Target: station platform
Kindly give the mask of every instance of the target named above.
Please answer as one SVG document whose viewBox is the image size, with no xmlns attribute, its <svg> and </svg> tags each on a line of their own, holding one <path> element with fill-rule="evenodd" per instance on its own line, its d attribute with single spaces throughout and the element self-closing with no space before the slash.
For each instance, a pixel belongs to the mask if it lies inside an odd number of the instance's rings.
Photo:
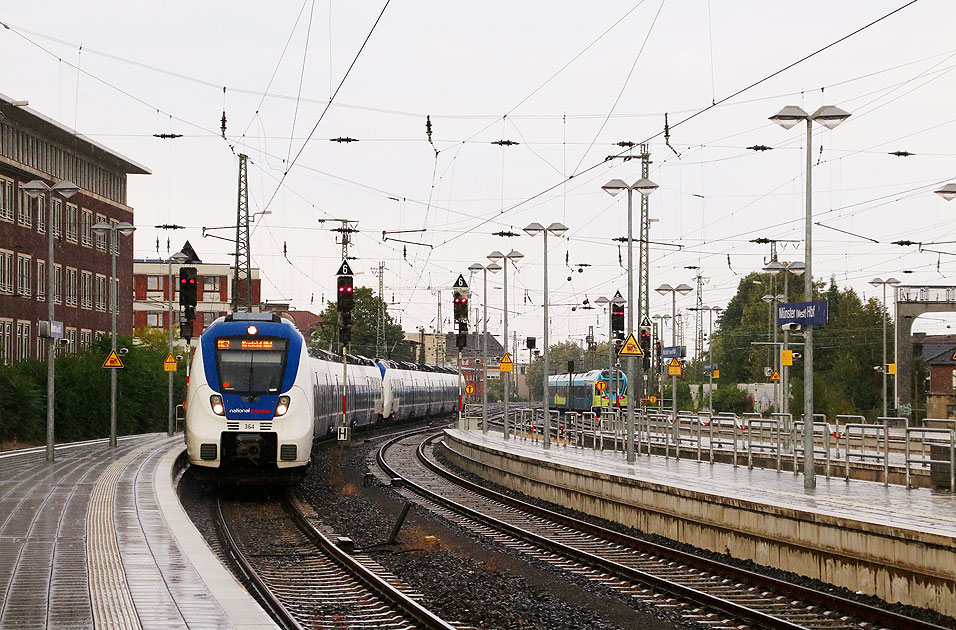
<svg viewBox="0 0 956 630">
<path fill-rule="evenodd" d="M 896 602 L 928 608 L 956 618 L 956 495 L 947 492 L 867 481 L 818 476 L 816 489 L 805 490 L 803 474 L 643 454 L 629 465 L 621 451 L 575 447 L 553 442 L 548 450 L 540 442 L 518 437 L 505 440 L 500 431 L 447 429 L 442 443 L 450 460 L 466 470 L 508 488 L 611 521 L 716 552 L 786 570 Z"/>
<path fill-rule="evenodd" d="M 181 507 L 173 485 L 176 461 L 184 449 L 181 435 L 152 434 L 121 438 L 114 450 L 104 440 L 56 446 L 54 462 L 46 463 L 44 448 L 0 452 L 0 628 L 35 629 L 126 628 L 132 629 L 173 628 L 232 628 L 258 630 L 277 626 L 218 560 Z"/>
</svg>

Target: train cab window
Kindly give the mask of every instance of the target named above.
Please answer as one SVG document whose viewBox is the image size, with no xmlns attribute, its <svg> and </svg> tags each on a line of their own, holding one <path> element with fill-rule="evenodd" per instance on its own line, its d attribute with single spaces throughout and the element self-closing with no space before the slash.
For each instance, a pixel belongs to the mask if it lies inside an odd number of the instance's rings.
<svg viewBox="0 0 956 630">
<path fill-rule="evenodd" d="M 251 394 L 278 393 L 282 385 L 286 362 L 288 340 L 281 338 L 258 338 L 237 337 L 237 338 L 216 338 L 216 357 L 221 391 L 236 394 Z"/>
</svg>

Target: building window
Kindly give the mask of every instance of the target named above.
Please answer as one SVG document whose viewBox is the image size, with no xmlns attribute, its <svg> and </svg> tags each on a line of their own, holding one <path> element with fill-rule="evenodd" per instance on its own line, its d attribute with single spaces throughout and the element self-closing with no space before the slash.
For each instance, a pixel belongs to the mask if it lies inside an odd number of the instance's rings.
<svg viewBox="0 0 956 630">
<path fill-rule="evenodd" d="M 88 247 L 93 247 L 93 234 L 92 230 L 93 220 L 93 214 L 91 210 L 83 209 L 81 216 L 81 245 Z"/>
<path fill-rule="evenodd" d="M 54 264 L 54 301 L 58 304 L 62 303 L 63 297 L 63 278 L 62 267 L 58 264 Z"/>
<path fill-rule="evenodd" d="M 83 309 L 92 309 L 93 303 L 93 276 L 92 272 L 82 270 L 81 275 L 80 302 Z"/>
<path fill-rule="evenodd" d="M 67 328 L 65 332 L 65 337 L 67 340 L 66 352 L 75 353 L 77 348 L 77 330 L 74 328 Z"/>
<path fill-rule="evenodd" d="M 41 196 L 36 199 L 37 218 L 36 222 L 38 232 L 42 233 L 46 233 L 46 224 L 45 199 Z"/>
<path fill-rule="evenodd" d="M 28 227 L 32 227 L 33 223 L 32 218 L 33 207 L 32 200 L 22 188 L 19 195 L 18 214 L 18 224 Z"/>
<path fill-rule="evenodd" d="M 62 224 L 63 214 L 62 201 L 58 199 L 53 199 L 53 209 L 54 213 L 53 220 L 53 233 L 55 237 L 62 237 Z"/>
<path fill-rule="evenodd" d="M 17 288 L 17 293 L 22 296 L 30 296 L 32 293 L 32 273 L 31 275 L 32 259 L 28 256 L 17 254 L 17 277 L 18 281 Z"/>
<path fill-rule="evenodd" d="M 220 276 L 203 276 L 203 291 L 213 291 L 218 292 L 220 289 Z"/>
<path fill-rule="evenodd" d="M 8 365 L 11 363 L 13 356 L 14 341 L 13 332 L 13 324 L 12 320 L 6 319 L 0 319 L 0 359 L 3 364 Z"/>
<path fill-rule="evenodd" d="M 66 276 L 66 304 L 72 306 L 76 306 L 78 302 L 78 269 L 67 267 Z"/>
<path fill-rule="evenodd" d="M 0 220 L 14 222 L 14 207 L 15 203 L 14 190 L 14 184 L 12 180 L 0 177 Z"/>
<path fill-rule="evenodd" d="M 147 291 L 157 291 L 162 290 L 162 276 L 156 275 L 148 275 L 147 278 Z"/>
<path fill-rule="evenodd" d="M 32 357 L 30 351 L 31 347 L 30 338 L 30 322 L 17 321 L 17 339 L 16 344 L 17 350 L 16 357 L 17 361 L 23 361 Z"/>
<path fill-rule="evenodd" d="M 46 339 L 37 336 L 36 341 L 36 357 L 38 360 L 45 361 L 46 359 Z"/>
<path fill-rule="evenodd" d="M 67 240 L 74 243 L 78 242 L 78 207 L 75 205 L 67 203 L 66 224 L 66 236 Z"/>
<path fill-rule="evenodd" d="M 96 310 L 101 311 L 106 311 L 107 293 L 107 280 L 105 276 L 97 274 L 95 282 L 95 290 Z"/>
<path fill-rule="evenodd" d="M 203 327 L 206 328 L 214 322 L 218 316 L 218 312 L 207 311 L 203 311 L 202 314 Z"/>
<path fill-rule="evenodd" d="M 13 277 L 14 279 L 13 252 L 0 250 L 0 293 L 13 293 L 14 288 Z"/>
<path fill-rule="evenodd" d="M 101 251 L 105 251 L 106 247 L 107 233 L 97 231 L 94 235 L 96 245 L 96 249 Z M 97 213 L 95 220 L 96 224 L 102 223 L 106 223 L 106 216 Z"/>
<path fill-rule="evenodd" d="M 147 326 L 152 327 L 162 327 L 163 324 L 162 319 L 162 313 L 158 312 L 147 312 Z"/>
<path fill-rule="evenodd" d="M 47 274 L 45 261 L 41 260 L 37 260 L 36 268 L 37 272 L 36 277 L 36 296 L 38 300 L 45 300 L 46 286 Z"/>
<path fill-rule="evenodd" d="M 92 346 L 93 340 L 93 336 L 92 331 L 87 329 L 80 330 L 80 344 L 81 348 L 88 348 Z"/>
</svg>

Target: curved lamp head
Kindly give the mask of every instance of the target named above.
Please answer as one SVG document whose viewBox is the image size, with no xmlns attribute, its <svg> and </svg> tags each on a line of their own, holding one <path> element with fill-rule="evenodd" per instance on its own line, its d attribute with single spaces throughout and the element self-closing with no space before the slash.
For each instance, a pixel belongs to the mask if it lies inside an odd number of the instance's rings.
<svg viewBox="0 0 956 630">
<path fill-rule="evenodd" d="M 41 195 L 51 190 L 51 187 L 41 180 L 33 180 L 19 186 L 20 190 L 24 191 L 31 199 L 36 199 Z"/>
<path fill-rule="evenodd" d="M 674 291 L 674 289 L 671 285 L 667 284 L 661 284 L 656 290 L 659 294 L 664 295 Z"/>
<path fill-rule="evenodd" d="M 938 190 L 933 191 L 945 200 L 950 201 L 956 198 L 956 183 L 948 183 Z"/>
<path fill-rule="evenodd" d="M 79 187 L 70 181 L 66 180 L 63 180 L 53 185 L 52 191 L 56 192 L 65 198 L 69 198 L 79 191 Z"/>
<path fill-rule="evenodd" d="M 674 289 L 683 295 L 687 295 L 689 293 L 693 291 L 693 288 L 686 284 L 680 284 Z"/>
<path fill-rule="evenodd" d="M 602 185 L 602 189 L 612 196 L 617 196 L 621 192 L 628 188 L 627 184 L 621 179 L 612 179 L 603 186 Z"/>
<path fill-rule="evenodd" d="M 883 284 L 884 284 L 884 282 L 881 278 L 877 277 L 872 279 L 869 283 L 873 286 L 879 286 Z"/>
<path fill-rule="evenodd" d="M 505 256 L 500 251 L 496 250 L 493 251 L 486 257 L 490 260 L 495 261 L 500 260 Z"/>
<path fill-rule="evenodd" d="M 596 303 L 603 306 L 610 303 L 609 299 L 603 296 L 601 296 L 595 299 L 595 303 Z"/>
<path fill-rule="evenodd" d="M 568 229 L 566 226 L 559 222 L 554 222 L 547 227 L 547 231 L 553 234 L 560 237 L 568 231 Z"/>
<path fill-rule="evenodd" d="M 533 222 L 523 229 L 528 235 L 533 236 L 537 235 L 545 230 L 544 226 L 537 222 Z"/>
<path fill-rule="evenodd" d="M 647 178 L 642 178 L 633 184 L 632 188 L 636 190 L 644 196 L 646 197 L 653 193 L 660 186 Z"/>
<path fill-rule="evenodd" d="M 467 268 L 470 272 L 475 273 L 484 269 L 484 266 L 478 263 L 474 263 Z"/>
<path fill-rule="evenodd" d="M 763 267 L 763 271 L 773 276 L 778 274 L 786 268 L 784 265 L 774 259 Z"/>
<path fill-rule="evenodd" d="M 891 277 L 884 282 L 889 285 L 893 287 L 895 287 L 902 283 L 898 279 Z"/>
<path fill-rule="evenodd" d="M 761 299 L 766 303 L 770 303 L 774 301 L 775 297 L 774 296 L 769 294 L 765 294 Z"/>
<path fill-rule="evenodd" d="M 116 231 L 125 236 L 129 236 L 137 229 L 133 225 L 126 222 L 121 222 L 115 226 Z"/>
<path fill-rule="evenodd" d="M 801 261 L 793 261 L 786 265 L 786 268 L 788 272 L 796 276 L 801 276 L 805 273 L 806 265 Z"/>
<path fill-rule="evenodd" d="M 502 269 L 502 266 L 495 262 L 493 262 L 484 267 L 486 270 L 492 272 L 492 273 L 496 273 Z"/>
<path fill-rule="evenodd" d="M 768 119 L 777 124 L 786 130 L 788 130 L 802 120 L 806 120 L 810 115 L 800 107 L 798 106 L 789 105 L 780 110 L 778 113 Z"/>
<path fill-rule="evenodd" d="M 831 130 L 843 122 L 851 116 L 850 113 L 836 106 L 830 105 L 822 106 L 811 115 L 811 119 Z"/>
<path fill-rule="evenodd" d="M 512 250 L 507 254 L 506 258 L 513 261 L 517 261 L 523 259 L 524 255 L 516 250 Z"/>
<path fill-rule="evenodd" d="M 112 227 L 111 225 L 105 222 L 98 222 L 92 226 L 91 230 L 97 233 L 105 233 L 111 231 Z"/>
<path fill-rule="evenodd" d="M 178 264 L 182 264 L 186 262 L 189 258 L 186 254 L 180 251 L 172 255 L 171 258 L 172 262 Z"/>
</svg>

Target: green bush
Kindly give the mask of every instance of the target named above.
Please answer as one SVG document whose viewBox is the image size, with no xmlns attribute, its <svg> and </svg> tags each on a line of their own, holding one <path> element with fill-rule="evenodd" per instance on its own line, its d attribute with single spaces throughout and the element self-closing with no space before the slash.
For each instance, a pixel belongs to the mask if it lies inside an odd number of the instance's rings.
<svg viewBox="0 0 956 630">
<path fill-rule="evenodd" d="M 715 411 L 726 412 L 731 412 L 739 414 L 749 412 L 753 412 L 754 408 L 753 403 L 748 393 L 738 388 L 736 384 L 732 384 L 720 385 L 715 388 L 713 395 L 713 403 Z"/>
<path fill-rule="evenodd" d="M 110 350 L 110 338 L 100 338 L 89 348 L 76 353 L 57 357 L 55 369 L 55 439 L 57 443 L 107 437 L 109 433 L 110 401 L 110 373 L 102 365 Z M 165 431 L 167 422 L 168 378 L 163 369 L 163 362 L 168 351 L 167 346 L 151 340 L 136 345 L 131 337 L 118 337 L 117 346 L 129 348 L 129 353 L 121 357 L 125 367 L 117 372 L 117 433 L 121 435 Z M 29 360 L 0 367 L 0 441 L 7 447 L 45 443 L 46 430 L 46 361 Z M 174 378 L 174 403 L 182 402 L 185 390 L 185 365 L 181 362 Z"/>
</svg>

